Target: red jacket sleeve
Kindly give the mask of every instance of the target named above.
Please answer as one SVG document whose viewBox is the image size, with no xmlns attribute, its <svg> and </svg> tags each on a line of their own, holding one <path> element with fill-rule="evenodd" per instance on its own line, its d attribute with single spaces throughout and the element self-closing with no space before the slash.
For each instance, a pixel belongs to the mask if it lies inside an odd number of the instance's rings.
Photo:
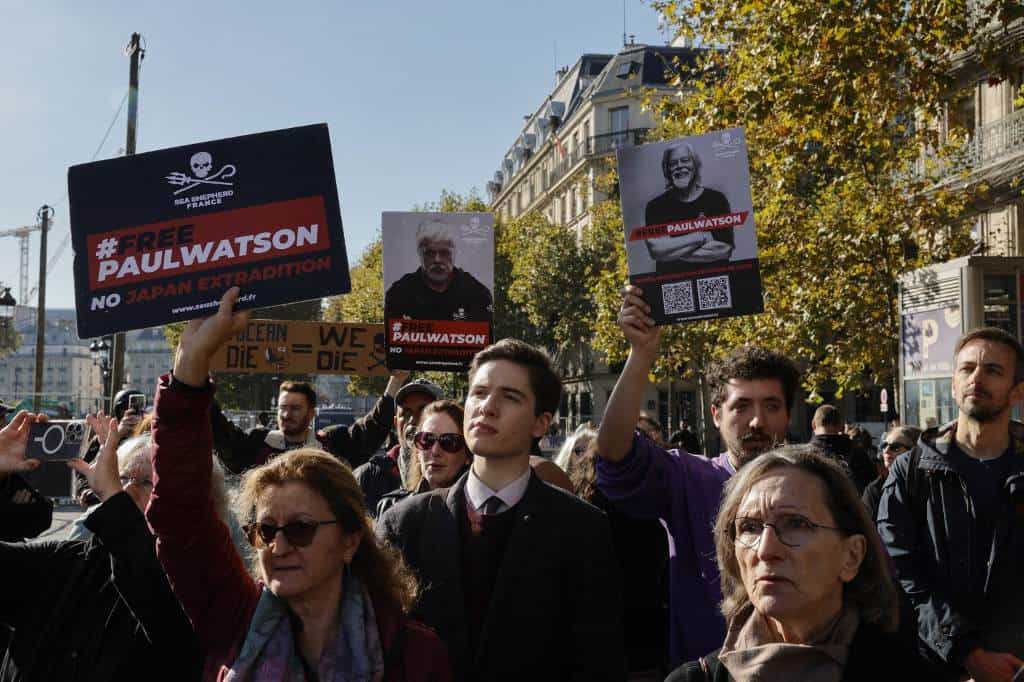
<svg viewBox="0 0 1024 682">
<path fill-rule="evenodd" d="M 192 623 L 207 658 L 205 670 L 214 670 L 233 661 L 245 638 L 260 592 L 260 587 L 251 577 L 233 544 L 227 527 L 217 515 L 210 495 L 212 471 L 212 435 L 209 414 L 213 393 L 212 386 L 193 388 L 175 381 L 165 374 L 158 384 L 154 410 L 152 458 L 154 489 L 145 515 L 157 540 L 157 554 L 175 593 Z"/>
</svg>

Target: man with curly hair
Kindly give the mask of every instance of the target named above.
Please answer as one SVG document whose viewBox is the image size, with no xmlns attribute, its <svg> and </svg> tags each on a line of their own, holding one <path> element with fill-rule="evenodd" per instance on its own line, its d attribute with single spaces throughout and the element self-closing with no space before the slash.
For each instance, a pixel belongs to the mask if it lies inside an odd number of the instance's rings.
<svg viewBox="0 0 1024 682">
<path fill-rule="evenodd" d="M 666 450 L 635 429 L 650 371 L 660 349 L 660 328 L 655 326 L 640 289 L 631 285 L 624 290 L 618 322 L 632 350 L 608 402 L 597 438 L 598 489 L 622 512 L 636 518 L 660 519 L 670 534 L 670 657 L 672 667 L 697 658 L 719 647 L 725 636 L 725 624 L 717 606 L 722 598 L 712 530 L 726 481 L 743 465 L 784 440 L 800 376 L 794 363 L 780 354 L 755 347 L 740 347 L 709 368 L 705 377 L 710 387 L 711 414 L 726 450 L 713 459 L 676 449 Z"/>
</svg>

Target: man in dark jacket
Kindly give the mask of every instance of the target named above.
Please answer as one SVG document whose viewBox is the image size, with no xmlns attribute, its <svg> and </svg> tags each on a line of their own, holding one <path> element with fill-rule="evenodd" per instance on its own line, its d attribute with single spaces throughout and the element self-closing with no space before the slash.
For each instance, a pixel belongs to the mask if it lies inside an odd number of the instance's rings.
<svg viewBox="0 0 1024 682">
<path fill-rule="evenodd" d="M 370 412 L 350 426 L 334 425 L 315 433 L 310 428 L 316 416 L 317 395 L 310 383 L 297 381 L 285 381 L 281 383 L 278 399 L 278 429 L 255 427 L 247 432 L 236 425 L 225 416 L 217 403 L 213 403 L 211 417 L 216 451 L 224 466 L 231 472 L 237 474 L 264 463 L 277 454 L 302 447 L 311 447 L 325 450 L 347 461 L 353 468 L 363 463 L 380 447 L 386 438 L 394 415 L 394 396 L 409 373 L 394 372 L 387 385 L 386 390 Z"/>
<path fill-rule="evenodd" d="M 878 514 L 878 531 L 897 568 L 902 587 L 916 610 L 920 647 L 933 660 L 942 664 L 950 679 L 1011 680 L 1024 664 L 1024 583 L 1020 567 L 1024 566 L 1024 426 L 1010 422 L 1011 409 L 1024 398 L 1024 350 L 1016 339 L 1000 329 L 984 328 L 969 332 L 956 343 L 952 395 L 960 411 L 956 422 L 924 432 L 916 449 L 897 457 L 884 486 Z"/>
<path fill-rule="evenodd" d="M 26 544 L 0 543 L 0 622 L 13 630 L 11 641 L 0 668 L 0 680 L 59 680 L 63 682 L 88 681 L 92 682 L 148 680 L 187 681 L 200 679 L 201 655 L 191 626 L 178 602 L 156 557 L 154 539 L 139 508 L 120 484 L 116 459 L 116 428 L 112 432 L 92 466 L 78 461 L 78 467 L 102 502 L 85 523 L 95 535 L 90 541 L 41 542 Z M 29 469 L 32 465 L 25 457 L 28 429 L 35 415 L 19 416 L 0 432 L 0 471 L 8 474 Z M 0 516 L 9 511 L 0 500 Z"/>
<path fill-rule="evenodd" d="M 820 449 L 825 455 L 841 464 L 850 474 L 860 493 L 877 477 L 877 468 L 867 453 L 847 435 L 843 431 L 843 420 L 839 411 L 831 405 L 819 406 L 812 419 L 813 436 L 809 443 Z"/>
<path fill-rule="evenodd" d="M 386 511 L 377 522 L 377 533 L 402 551 L 407 563 L 419 577 L 423 592 L 413 614 L 437 631 L 448 646 L 458 680 L 518 681 L 625 680 L 626 673 L 622 625 L 623 605 L 607 518 L 601 512 L 568 493 L 542 482 L 530 467 L 531 446 L 544 435 L 559 404 L 562 385 L 547 356 L 523 342 L 507 339 L 478 352 L 470 367 L 463 436 L 474 455 L 472 468 L 451 487 L 411 497 Z"/>
<path fill-rule="evenodd" d="M 365 463 L 357 467 L 353 472 L 364 494 L 367 510 L 376 518 L 379 501 L 388 493 L 403 488 L 412 454 L 411 437 L 414 433 L 423 409 L 428 403 L 445 398 L 443 391 L 437 384 L 421 378 L 404 385 L 395 396 L 396 412 L 394 419 L 395 430 L 399 437 L 399 442 L 384 455 L 374 455 Z"/>
<path fill-rule="evenodd" d="M 387 319 L 399 318 L 426 320 L 490 321 L 493 307 L 491 291 L 471 274 L 455 266 L 456 240 L 452 226 L 436 220 L 428 220 L 418 227 L 416 238 L 421 265 L 416 271 L 406 274 L 391 285 L 385 295 L 385 315 Z"/>
</svg>

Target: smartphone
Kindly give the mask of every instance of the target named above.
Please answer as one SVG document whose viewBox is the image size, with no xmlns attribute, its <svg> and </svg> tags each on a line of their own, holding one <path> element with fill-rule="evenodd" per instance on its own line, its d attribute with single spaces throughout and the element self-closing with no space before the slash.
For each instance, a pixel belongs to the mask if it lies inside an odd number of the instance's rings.
<svg viewBox="0 0 1024 682">
<path fill-rule="evenodd" d="M 86 439 L 86 426 L 84 420 L 53 420 L 45 422 L 31 424 L 26 454 L 26 458 L 54 461 L 65 461 L 82 457 Z"/>
<path fill-rule="evenodd" d="M 129 396 L 128 409 L 134 410 L 136 414 L 141 417 L 144 413 L 146 405 L 146 396 L 142 394 L 134 394 Z"/>
</svg>

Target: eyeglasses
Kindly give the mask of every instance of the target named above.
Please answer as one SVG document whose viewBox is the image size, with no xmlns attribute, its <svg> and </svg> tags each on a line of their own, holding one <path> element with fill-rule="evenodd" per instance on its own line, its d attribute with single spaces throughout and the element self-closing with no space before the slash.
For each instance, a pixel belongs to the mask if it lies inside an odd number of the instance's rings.
<svg viewBox="0 0 1024 682">
<path fill-rule="evenodd" d="M 464 447 L 465 442 L 462 435 L 454 433 L 449 433 L 438 435 L 428 432 L 421 431 L 415 434 L 413 441 L 417 448 L 424 451 L 430 450 L 433 446 L 435 442 L 439 444 L 442 450 L 451 453 L 456 453 Z"/>
<path fill-rule="evenodd" d="M 817 529 L 824 529 L 844 532 L 843 529 L 815 523 L 800 514 L 783 514 L 776 517 L 776 521 L 771 523 L 750 517 L 737 517 L 732 530 L 733 538 L 742 545 L 752 549 L 758 546 L 764 533 L 765 527 L 771 527 L 779 541 L 786 546 L 796 548 L 810 541 Z"/>
<path fill-rule="evenodd" d="M 896 441 L 888 442 L 884 441 L 880 443 L 880 451 L 884 451 L 890 449 L 894 450 L 898 452 L 904 452 L 911 449 L 908 445 Z"/>
<path fill-rule="evenodd" d="M 247 538 L 251 545 L 257 548 L 267 547 L 274 541 L 278 532 L 282 532 L 290 545 L 297 547 L 305 547 L 311 544 L 319 527 L 323 525 L 337 524 L 338 520 L 329 520 L 327 521 L 294 521 L 281 526 L 265 523 L 249 523 L 244 528 Z"/>
</svg>

